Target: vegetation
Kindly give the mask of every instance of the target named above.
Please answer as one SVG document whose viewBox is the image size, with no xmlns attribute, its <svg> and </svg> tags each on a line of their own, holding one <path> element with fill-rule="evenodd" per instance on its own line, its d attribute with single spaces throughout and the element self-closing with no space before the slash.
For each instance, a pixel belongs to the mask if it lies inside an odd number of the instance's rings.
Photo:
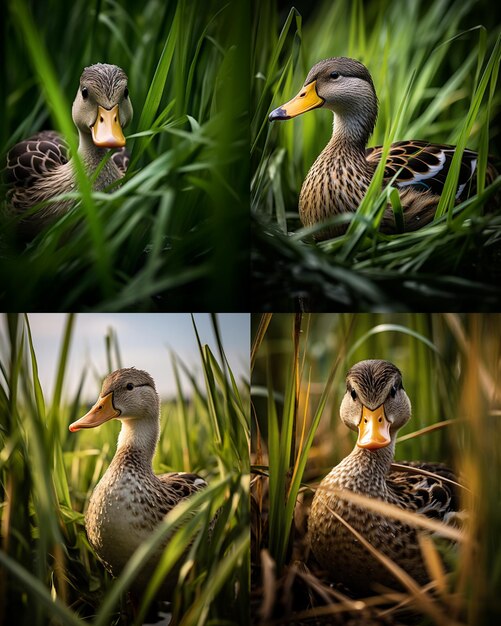
<svg viewBox="0 0 501 626">
<path fill-rule="evenodd" d="M 74 318 L 70 315 L 63 330 L 53 396 L 49 398 L 39 384 L 36 353 L 32 343 L 28 318 L 10 314 L 3 319 L 7 341 L 0 353 L 0 488 L 1 492 L 0 623 L 39 626 L 49 624 L 109 626 L 129 623 L 120 611 L 120 600 L 149 555 L 148 551 L 172 529 L 177 528 L 152 579 L 135 624 L 142 624 L 158 577 L 167 573 L 183 546 L 191 546 L 171 608 L 175 623 L 187 626 L 212 623 L 241 625 L 248 622 L 249 556 L 249 470 L 248 381 L 236 381 L 219 340 L 217 356 L 199 342 L 201 367 L 205 378 L 205 387 L 200 387 L 192 373 L 176 355 L 171 355 L 177 383 L 177 397 L 162 404 L 161 437 L 153 468 L 158 473 L 174 469 L 201 473 L 210 486 L 172 511 L 151 538 L 138 549 L 120 577 L 112 581 L 89 547 L 84 528 L 83 512 L 92 490 L 114 455 L 117 432 L 114 428 L 103 428 L 73 436 L 67 426 L 86 411 L 79 391 L 71 398 L 64 393 L 68 354 L 72 341 Z M 105 338 L 110 369 L 121 367 L 117 341 L 111 334 Z M 207 541 L 209 522 L 219 510 L 211 541 Z M 179 375 L 183 370 L 189 379 L 189 389 L 183 388 Z M 219 338 L 217 318 L 213 326 Z M 83 370 L 81 376 L 82 384 L 87 371 Z M 101 383 L 96 380 L 96 394 Z"/>
<path fill-rule="evenodd" d="M 500 556 L 498 531 L 501 517 L 499 498 L 501 459 L 497 443 L 501 434 L 500 392 L 501 326 L 499 316 L 443 314 L 380 314 L 282 315 L 254 319 L 252 387 L 253 418 L 251 451 L 252 612 L 254 623 L 398 624 L 407 623 L 443 625 L 490 624 L 499 613 Z M 354 599 L 349 589 L 333 587 L 308 557 L 305 541 L 307 511 L 317 482 L 354 447 L 354 434 L 339 420 L 339 406 L 345 390 L 345 373 L 354 363 L 367 358 L 388 358 L 402 370 L 405 389 L 413 405 L 413 418 L 397 439 L 396 460 L 442 461 L 455 469 L 471 491 L 461 500 L 467 519 L 462 540 L 455 550 L 445 552 L 448 572 L 440 565 L 433 567 L 430 586 L 413 591 Z M 431 543 L 424 562 L 444 562 Z"/>
<path fill-rule="evenodd" d="M 248 273 L 248 160 L 241 158 L 247 142 L 248 40 L 248 1 L 209 0 L 205 3 L 120 0 L 53 2 L 49 5 L 28 0 L 11 1 L 4 19 L 4 45 L 9 57 L 2 82 L 8 96 L 1 101 L 0 155 L 4 155 L 13 144 L 45 128 L 61 129 L 74 145 L 76 133 L 71 120 L 71 105 L 83 67 L 98 62 L 114 63 L 126 70 L 135 117 L 126 131 L 131 157 L 128 173 L 121 187 L 112 194 L 92 193 L 88 187 L 76 190 L 76 207 L 64 218 L 48 228 L 27 245 L 16 240 L 16 221 L 5 214 L 5 187 L 0 202 L 0 297 L 4 310 L 142 310 L 247 310 L 248 290 L 241 278 Z"/>
<path fill-rule="evenodd" d="M 409 3 L 403 11 L 401 4 L 385 0 L 324 2 L 291 4 L 262 2 L 254 13 L 251 70 L 251 197 L 253 246 L 252 269 L 253 299 L 257 310 L 365 311 L 372 310 L 490 310 L 501 303 L 501 219 L 498 211 L 483 213 L 487 203 L 499 207 L 501 179 L 484 190 L 483 170 L 490 149 L 498 159 L 500 94 L 496 89 L 501 53 L 499 26 L 488 2 L 471 0 Z M 333 56 L 352 56 L 366 64 L 374 80 L 380 104 L 377 125 L 368 145 L 386 144 L 403 139 L 421 139 L 479 150 L 479 194 L 454 208 L 451 192 L 459 163 L 453 164 L 435 221 L 416 232 L 388 236 L 377 232 L 381 209 L 388 201 L 388 189 L 371 188 L 345 234 L 317 245 L 312 242 L 312 229 L 299 229 L 297 206 L 299 191 L 308 170 L 331 136 L 332 113 L 318 110 L 286 122 L 271 124 L 266 120 L 270 111 L 295 96 L 314 62 Z"/>
</svg>

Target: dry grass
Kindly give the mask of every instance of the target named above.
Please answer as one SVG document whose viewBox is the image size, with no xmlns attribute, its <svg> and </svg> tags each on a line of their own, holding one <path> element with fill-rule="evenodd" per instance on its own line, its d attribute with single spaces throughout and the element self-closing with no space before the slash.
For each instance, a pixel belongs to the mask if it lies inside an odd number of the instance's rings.
<svg viewBox="0 0 501 626">
<path fill-rule="evenodd" d="M 298 351 L 289 332 L 298 325 L 297 317 L 280 315 L 267 320 L 267 330 L 257 345 L 253 377 L 253 477 L 251 489 L 252 507 L 252 619 L 255 624 L 389 624 L 478 625 L 491 623 L 501 608 L 496 589 L 500 586 L 501 554 L 498 532 L 501 520 L 501 510 L 498 497 L 501 457 L 496 443 L 501 435 L 500 402 L 501 317 L 497 316 L 416 315 L 313 315 L 301 320 L 302 338 Z M 391 571 L 402 587 L 397 591 L 374 586 L 374 595 L 359 598 L 351 589 L 333 585 L 308 553 L 306 534 L 308 510 L 316 482 L 352 450 L 353 438 L 337 417 L 345 372 L 352 363 L 363 358 L 389 358 L 402 368 L 406 390 L 413 404 L 412 433 L 403 435 L 397 444 L 397 459 L 441 461 L 455 468 L 462 481 L 466 476 L 468 489 L 462 489 L 462 504 L 467 522 L 458 530 L 374 500 L 343 491 L 343 497 L 378 513 L 404 520 L 422 529 L 420 547 L 431 583 L 422 587 L 398 566 L 357 535 L 357 539 Z M 284 372 L 300 364 L 305 373 L 300 384 L 294 435 L 296 453 L 270 441 L 269 414 L 261 396 L 272 394 L 279 408 L 292 389 L 283 385 Z M 287 505 L 289 496 L 294 498 L 294 518 L 290 521 L 289 538 L 282 564 L 271 524 L 289 522 L 270 515 L 274 505 L 268 480 L 277 464 L 270 456 L 272 450 L 286 458 L 284 492 L 277 496 Z M 290 491 L 303 436 L 313 423 L 321 387 L 334 368 L 334 390 L 316 430 L 297 493 Z M 280 426 L 285 427 L 288 417 L 278 409 Z M 263 383 L 273 374 L 273 384 L 265 390 Z"/>
</svg>

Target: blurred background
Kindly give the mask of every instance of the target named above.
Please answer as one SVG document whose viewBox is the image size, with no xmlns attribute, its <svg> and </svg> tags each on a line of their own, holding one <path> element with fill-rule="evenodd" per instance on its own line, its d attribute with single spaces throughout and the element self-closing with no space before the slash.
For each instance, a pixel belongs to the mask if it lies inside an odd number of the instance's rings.
<svg viewBox="0 0 501 626">
<path fill-rule="evenodd" d="M 5 215 L 5 185 L 0 188 L 0 295 L 4 310 L 102 310 L 123 311 L 248 310 L 248 291 L 241 277 L 247 275 L 249 254 L 248 225 L 249 170 L 247 157 L 248 112 L 249 0 L 228 3 L 221 0 L 209 0 L 204 3 L 120 0 L 71 2 L 22 0 L 2 3 L 0 45 L 3 52 L 0 107 L 0 159 L 16 142 L 44 129 L 57 129 L 56 115 L 69 117 L 83 68 L 97 62 L 114 63 L 125 70 L 135 118 L 125 132 L 131 157 L 127 176 L 117 193 L 93 199 L 97 220 L 92 229 L 82 207 L 53 225 L 28 244 L 17 239 L 15 222 Z M 59 108 L 48 85 L 53 78 L 65 105 Z"/>
<path fill-rule="evenodd" d="M 371 230 L 368 237 L 340 236 L 317 245 L 302 231 L 297 209 L 300 189 L 310 167 L 330 139 L 333 119 L 331 111 L 318 109 L 284 122 L 268 122 L 268 113 L 297 94 L 312 66 L 322 59 L 338 56 L 353 57 L 365 64 L 372 76 L 379 101 L 379 115 L 368 146 L 382 145 L 386 133 L 402 111 L 394 141 L 415 139 L 457 145 L 461 131 L 467 127 L 467 147 L 492 156 L 499 167 L 501 129 L 499 125 L 501 100 L 497 80 L 501 51 L 501 11 L 486 0 L 419 0 L 403 3 L 380 0 L 300 3 L 258 0 L 254 5 L 251 52 L 251 150 L 252 296 L 258 310 L 275 311 L 339 311 L 422 310 L 433 311 L 498 310 L 501 302 L 501 226 L 498 210 L 484 215 L 485 198 L 468 205 L 467 220 L 460 214 L 448 228 L 433 226 L 389 238 Z M 481 94 L 478 88 L 483 77 L 490 76 L 486 91 Z"/>
<path fill-rule="evenodd" d="M 436 604 L 446 622 L 437 621 L 418 603 L 412 603 L 422 623 L 489 624 L 501 611 L 497 589 L 501 583 L 500 500 L 501 455 L 498 443 L 501 439 L 501 316 L 497 314 L 298 314 L 253 315 L 252 424 L 252 519 L 253 613 L 257 623 L 266 624 L 281 612 L 293 621 L 298 610 L 304 620 L 324 615 L 325 623 L 344 624 L 349 616 L 371 623 L 386 624 L 395 607 L 384 613 L 375 608 L 358 618 L 350 600 L 331 601 L 330 613 L 314 613 L 330 594 L 322 591 L 321 580 L 307 575 L 318 573 L 304 569 L 306 520 L 313 490 L 321 479 L 353 449 L 357 436 L 340 421 L 339 408 L 344 394 L 346 371 L 358 361 L 371 358 L 390 360 L 401 370 L 405 389 L 412 404 L 412 418 L 398 435 L 395 460 L 439 461 L 453 468 L 472 493 L 461 500 L 469 518 L 465 540 L 447 565 L 451 569 L 444 593 Z"/>
<path fill-rule="evenodd" d="M 176 393 L 176 385 L 171 362 L 171 354 L 175 354 L 184 363 L 199 385 L 203 383 L 203 371 L 200 364 L 194 324 L 197 328 L 202 342 L 215 351 L 217 344 L 210 314 L 195 314 L 192 318 L 187 314 L 79 314 L 74 318 L 71 347 L 69 351 L 65 377 L 65 397 L 72 397 L 82 384 L 80 392 L 85 401 L 92 401 L 104 377 L 121 363 L 123 367 L 134 367 L 148 371 L 155 381 L 158 393 L 163 399 L 171 399 Z M 55 375 L 63 343 L 61 329 L 65 326 L 66 314 L 30 314 L 29 318 L 34 348 L 38 357 L 39 376 L 42 387 L 49 396 L 53 394 L 56 380 Z M 221 338 L 236 378 L 248 378 L 248 356 L 250 333 L 248 314 L 222 314 L 218 317 L 220 325 Z M 5 352 L 8 345 L 7 326 L 3 323 L 0 327 L 0 352 Z M 180 379 L 187 391 L 190 387 L 188 377 L 181 371 Z M 82 382 L 82 373 L 87 374 Z"/>
<path fill-rule="evenodd" d="M 103 427 L 70 434 L 68 425 L 86 413 L 99 396 L 103 378 L 115 368 L 136 366 L 153 375 L 161 399 L 160 436 L 152 467 L 157 474 L 173 471 L 193 472 L 203 476 L 209 486 L 200 496 L 200 501 L 191 505 L 189 534 L 186 538 L 190 553 L 168 610 L 174 622 L 185 626 L 209 623 L 246 624 L 249 616 L 249 357 L 249 315 L 170 314 L 2 315 L 0 321 L 0 624 L 94 626 L 143 624 L 141 612 L 132 618 L 126 610 L 129 583 L 122 576 L 112 579 L 89 546 L 84 525 L 84 514 L 91 494 L 115 454 L 120 422 L 114 419 Z M 164 550 L 166 556 L 171 548 L 187 525 L 174 525 L 175 531 Z M 217 510 L 219 516 L 210 532 L 209 525 Z M 156 609 L 150 598 L 144 608 Z"/>
</svg>

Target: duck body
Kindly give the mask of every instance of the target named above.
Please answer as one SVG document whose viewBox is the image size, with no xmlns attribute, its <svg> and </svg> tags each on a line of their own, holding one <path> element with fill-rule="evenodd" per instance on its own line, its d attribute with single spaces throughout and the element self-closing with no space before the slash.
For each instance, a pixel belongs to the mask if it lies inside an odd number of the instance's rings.
<svg viewBox="0 0 501 626">
<path fill-rule="evenodd" d="M 86 530 L 89 541 L 105 568 L 115 577 L 119 576 L 136 549 L 151 536 L 152 531 L 179 502 L 193 493 L 206 486 L 206 482 L 198 475 L 182 473 L 171 473 L 158 476 L 153 473 L 150 462 L 141 451 L 126 447 L 120 447 L 108 469 L 96 487 L 90 499 L 86 515 Z M 168 538 L 135 579 L 134 590 L 142 590 L 146 587 L 168 541 Z M 167 598 L 171 595 L 178 573 L 176 569 L 162 584 L 161 595 Z"/>
<path fill-rule="evenodd" d="M 428 577 L 421 555 L 417 529 L 405 523 L 353 504 L 334 490 L 346 490 L 437 519 L 447 521 L 458 509 L 458 498 L 451 481 L 455 481 L 454 473 L 442 464 L 432 463 L 403 463 L 410 471 L 392 470 L 396 433 L 409 419 L 411 406 L 403 388 L 399 370 L 389 362 L 373 360 L 357 363 L 347 375 L 347 391 L 341 406 L 341 417 L 349 427 L 359 431 L 359 437 L 354 450 L 323 479 L 316 491 L 311 508 L 308 527 L 311 549 L 316 559 L 333 580 L 343 583 L 355 592 L 370 593 L 377 584 L 392 588 L 398 587 L 397 581 L 383 564 L 369 553 L 367 549 L 335 515 L 339 515 L 374 547 L 392 560 L 420 584 L 426 584 Z M 420 469 L 434 475 L 422 475 Z"/>
<path fill-rule="evenodd" d="M 93 184 L 93 190 L 101 191 L 124 176 L 127 166 L 128 158 L 124 150 L 125 138 L 122 131 L 132 119 L 132 106 L 129 98 L 126 74 L 117 65 L 97 64 L 84 69 L 82 74 L 79 89 L 73 105 L 72 115 L 79 132 L 79 155 L 89 176 L 93 175 L 110 149 L 118 150 L 102 167 Z M 48 203 L 31 214 L 30 210 L 38 204 L 64 193 L 74 191 L 76 187 L 75 171 L 65 140 L 56 131 L 43 131 L 13 146 L 7 156 L 7 181 L 11 188 L 8 193 L 8 211 L 20 217 L 22 229 L 27 232 L 36 233 L 46 224 L 65 214 L 73 204 L 69 199 Z"/>
<path fill-rule="evenodd" d="M 107 570 L 115 577 L 119 575 L 137 548 L 150 537 L 154 529 L 177 504 L 208 484 L 198 475 L 185 473 L 171 473 L 155 476 L 152 467 L 152 460 L 159 437 L 159 402 L 152 378 L 145 372 L 130 367 L 112 373 L 105 379 L 99 399 L 89 412 L 70 426 L 71 431 L 94 427 L 114 418 L 120 419 L 122 424 L 115 456 L 91 495 L 85 518 L 86 531 L 90 543 Z M 147 585 L 167 543 L 168 538 L 139 573 L 134 581 L 133 592 L 139 596 Z M 160 597 L 170 600 L 178 575 L 178 567 L 174 569 L 161 586 Z"/>
<path fill-rule="evenodd" d="M 355 212 L 363 199 L 382 155 L 382 146 L 366 149 L 366 145 L 375 125 L 378 109 L 377 97 L 372 79 L 366 67 L 354 59 L 340 57 L 320 61 L 311 69 L 299 94 L 289 102 L 271 112 L 269 121 L 286 120 L 316 108 L 329 108 L 334 114 L 333 133 L 331 139 L 310 169 L 302 186 L 299 201 L 299 213 L 304 226 L 313 226 L 337 215 Z M 433 220 L 455 150 L 454 146 L 414 140 L 397 142 L 391 145 L 385 166 L 384 185 L 391 183 L 400 190 L 400 199 L 404 213 L 404 228 L 408 231 L 416 230 Z M 476 191 L 476 167 L 478 154 L 470 150 L 465 150 L 462 157 L 460 173 L 456 194 L 456 202 L 462 201 Z M 381 232 L 393 233 L 397 231 L 392 208 L 387 206 L 380 225 Z M 342 233 L 345 226 L 332 226 L 324 229 L 316 235 L 317 240 L 327 239 Z M 498 173 L 490 163 L 487 170 L 487 183 L 492 182 Z"/>
</svg>

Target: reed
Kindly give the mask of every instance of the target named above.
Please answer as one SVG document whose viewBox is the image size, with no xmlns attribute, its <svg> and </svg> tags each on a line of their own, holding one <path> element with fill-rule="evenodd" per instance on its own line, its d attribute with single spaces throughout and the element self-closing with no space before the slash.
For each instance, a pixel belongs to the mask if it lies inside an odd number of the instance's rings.
<svg viewBox="0 0 501 626">
<path fill-rule="evenodd" d="M 248 134 L 245 114 L 248 83 L 248 0 L 231 3 L 211 0 L 202 6 L 182 0 L 162 4 L 155 0 L 137 4 L 130 0 L 89 3 L 83 0 L 72 3 L 52 2 L 50 12 L 44 4 L 21 1 L 8 3 L 4 43 L 8 56 L 3 83 L 7 94 L 4 122 L 0 131 L 1 158 L 14 143 L 44 128 L 60 129 L 75 149 L 77 136 L 69 113 L 82 68 L 96 62 L 116 63 L 126 71 L 135 114 L 126 139 L 132 155 L 128 174 L 114 194 L 93 193 L 80 167 L 75 195 L 76 208 L 25 246 L 16 240 L 16 225 L 5 213 L 5 185 L 0 200 L 1 251 L 0 256 L 1 297 L 5 310 L 144 310 L 247 310 L 248 293 L 240 278 L 248 269 L 248 168 L 240 156 Z"/>
<path fill-rule="evenodd" d="M 278 3 L 258 2 L 254 18 L 251 96 L 253 115 L 251 122 L 251 197 L 253 240 L 253 298 L 259 310 L 327 310 L 366 311 L 390 307 L 394 310 L 477 310 L 479 297 L 486 309 L 501 300 L 498 284 L 499 267 L 500 221 L 497 212 L 484 214 L 485 203 L 500 191 L 500 178 L 485 190 L 482 178 L 489 150 L 497 155 L 496 142 L 499 131 L 495 121 L 501 102 L 496 89 L 501 52 L 498 23 L 485 2 L 416 2 L 402 11 L 398 3 L 376 0 L 369 2 L 323 2 L 278 10 Z M 319 244 L 312 243 L 311 234 L 320 227 L 300 228 L 297 211 L 299 189 L 311 165 L 331 136 L 332 113 L 317 110 L 284 123 L 271 124 L 266 120 L 270 111 L 296 94 L 312 64 L 331 56 L 351 56 L 364 62 L 372 73 L 380 104 L 379 117 L 369 145 L 388 145 L 392 140 L 421 139 L 476 149 L 479 153 L 479 194 L 454 208 L 453 192 L 459 171 L 459 159 L 454 160 L 434 221 L 419 231 L 389 236 L 377 232 L 382 207 L 390 201 L 398 215 L 399 205 L 394 192 L 383 190 L 375 179 L 353 220 L 347 215 L 334 219 L 350 224 L 345 234 Z"/>
<path fill-rule="evenodd" d="M 244 624 L 248 621 L 249 557 L 249 534 L 248 381 L 235 380 L 219 338 L 216 355 L 200 342 L 200 366 L 207 382 L 202 387 L 178 356 L 172 354 L 176 375 L 182 370 L 188 372 L 188 385 L 178 382 L 176 398 L 162 403 L 161 437 L 153 468 L 158 473 L 174 470 L 198 472 L 208 480 L 208 488 L 172 511 L 147 541 L 141 545 L 120 577 L 112 581 L 94 555 L 86 538 L 83 513 L 87 500 L 115 452 L 116 429 L 98 429 L 73 438 L 66 426 L 84 412 L 80 386 L 72 398 L 64 394 L 68 352 L 73 338 L 74 317 L 69 315 L 62 333 L 60 357 L 55 375 L 56 384 L 52 398 L 40 386 L 37 370 L 37 355 L 30 336 L 29 316 L 10 315 L 3 318 L 6 342 L 0 351 L 0 389 L 1 487 L 0 622 L 39 625 L 50 623 L 106 625 L 112 623 L 127 623 L 123 614 L 120 622 L 120 600 L 149 555 L 168 533 L 177 528 L 146 590 L 136 624 L 141 624 L 159 583 L 186 547 L 190 550 L 170 609 L 176 622 L 187 626 L 211 623 Z M 104 338 L 110 370 L 120 367 L 120 350 L 113 332 Z M 210 542 L 206 541 L 209 523 L 219 511 Z M 212 322 L 219 337 L 218 321 L 215 315 Z M 96 376 L 96 394 L 100 387 Z M 81 383 L 87 373 L 82 370 Z"/>
<path fill-rule="evenodd" d="M 259 337 L 252 376 L 252 510 L 251 531 L 253 622 L 261 624 L 317 619 L 322 623 L 345 623 L 350 617 L 383 624 L 385 618 L 406 619 L 401 609 L 412 610 L 419 624 L 489 624 L 499 610 L 500 554 L 498 533 L 501 509 L 493 491 L 499 488 L 500 455 L 495 442 L 500 435 L 501 323 L 498 315 L 414 314 L 374 314 L 286 315 L 272 315 L 265 333 L 258 333 L 259 316 L 254 316 L 254 336 Z M 453 467 L 468 487 L 461 501 L 468 521 L 461 534 L 454 528 L 447 534 L 459 541 L 453 550 L 425 539 L 420 547 L 433 575 L 431 585 L 421 588 L 387 558 L 386 563 L 401 581 L 404 592 L 377 595 L 355 600 L 333 587 L 308 559 L 306 532 L 308 508 L 316 483 L 354 447 L 354 436 L 339 419 L 339 407 L 344 391 L 345 372 L 357 361 L 369 358 L 389 359 L 401 369 L 407 393 L 413 405 L 413 416 L 397 441 L 396 460 L 440 461 Z M 364 505 L 392 516 L 382 503 L 372 500 Z M 420 523 L 412 513 L 405 513 L 407 522 Z M 290 407 L 295 405 L 294 420 L 289 417 Z M 304 466 L 300 463 L 305 450 L 308 458 Z M 295 385 L 290 382 L 292 373 L 298 374 Z"/>
</svg>

